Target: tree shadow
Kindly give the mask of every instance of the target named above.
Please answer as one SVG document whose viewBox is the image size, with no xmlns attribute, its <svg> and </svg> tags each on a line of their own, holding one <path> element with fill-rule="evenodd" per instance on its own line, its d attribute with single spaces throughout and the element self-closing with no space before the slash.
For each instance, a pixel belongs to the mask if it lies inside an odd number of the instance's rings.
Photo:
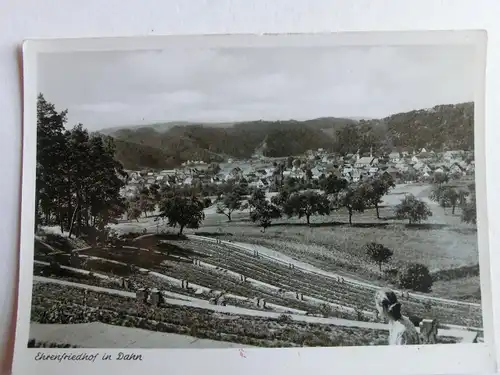
<svg viewBox="0 0 500 375">
<path fill-rule="evenodd" d="M 477 232 L 477 228 L 472 228 L 473 227 L 469 228 L 453 228 L 450 230 L 459 234 L 469 235 L 470 234 L 476 234 Z"/>
<path fill-rule="evenodd" d="M 352 223 L 354 224 L 350 225 L 351 227 L 360 228 L 385 228 L 392 224 L 388 223 Z M 349 225 L 348 223 L 347 225 Z"/>
<path fill-rule="evenodd" d="M 312 228 L 319 227 L 331 227 L 345 225 L 347 224 L 343 222 L 334 222 L 312 223 L 308 224 L 305 222 L 297 223 L 279 222 L 277 223 L 272 223 L 271 227 L 308 227 Z"/>
<path fill-rule="evenodd" d="M 213 237 L 220 237 L 233 236 L 233 234 L 231 233 L 210 232 L 209 232 L 195 232 L 194 234 L 198 236 Z"/>
<path fill-rule="evenodd" d="M 382 216 L 381 215 L 380 220 L 386 221 L 393 220 L 397 220 L 397 216 L 393 215 L 391 216 Z"/>
<path fill-rule="evenodd" d="M 447 228 L 449 227 L 449 224 L 420 223 L 416 223 L 414 224 L 405 224 L 405 228 L 410 229 L 433 230 L 437 230 Z"/>
</svg>

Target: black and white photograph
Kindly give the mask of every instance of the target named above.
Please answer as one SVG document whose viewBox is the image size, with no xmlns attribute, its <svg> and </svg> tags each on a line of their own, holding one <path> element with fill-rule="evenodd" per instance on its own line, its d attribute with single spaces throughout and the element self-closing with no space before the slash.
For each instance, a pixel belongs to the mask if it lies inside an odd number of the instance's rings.
<svg viewBox="0 0 500 375">
<path fill-rule="evenodd" d="M 238 349 L 242 358 L 250 348 L 344 347 L 484 344 L 483 305 L 489 294 L 480 255 L 478 229 L 483 219 L 478 215 L 476 190 L 478 150 L 475 145 L 478 54 L 474 44 L 402 44 L 276 45 L 177 45 L 163 49 L 54 51 L 36 55 L 36 171 L 31 229 L 33 237 L 32 282 L 28 348 Z"/>
</svg>

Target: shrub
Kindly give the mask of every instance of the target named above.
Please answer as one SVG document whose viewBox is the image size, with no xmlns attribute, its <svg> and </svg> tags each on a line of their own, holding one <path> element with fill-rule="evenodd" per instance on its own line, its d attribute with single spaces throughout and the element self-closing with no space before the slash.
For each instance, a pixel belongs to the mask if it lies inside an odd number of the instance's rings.
<svg viewBox="0 0 500 375">
<path fill-rule="evenodd" d="M 410 265 L 401 271 L 399 275 L 399 283 L 401 288 L 407 289 L 411 289 L 416 291 L 425 292 L 429 292 L 432 286 L 433 280 L 428 268 L 424 265 L 416 263 Z"/>
<path fill-rule="evenodd" d="M 211 206 L 212 204 L 212 202 L 210 198 L 208 197 L 207 197 L 203 199 L 203 203 L 205 208 L 207 208 Z"/>
<path fill-rule="evenodd" d="M 393 251 L 381 244 L 372 242 L 365 245 L 365 251 L 369 258 L 379 266 L 379 271 L 382 272 L 382 264 L 389 262 L 393 255 Z"/>
<path fill-rule="evenodd" d="M 291 316 L 287 314 L 282 314 L 277 318 L 278 322 L 283 323 L 289 323 L 293 320 Z"/>
<path fill-rule="evenodd" d="M 396 283 L 398 282 L 398 278 L 400 271 L 398 268 L 391 268 L 384 270 L 384 274 L 385 278 L 391 282 Z"/>
</svg>

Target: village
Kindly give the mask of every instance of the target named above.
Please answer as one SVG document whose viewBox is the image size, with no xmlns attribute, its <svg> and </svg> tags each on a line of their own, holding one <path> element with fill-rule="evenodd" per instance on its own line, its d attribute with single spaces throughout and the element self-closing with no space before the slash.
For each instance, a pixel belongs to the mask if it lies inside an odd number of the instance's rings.
<svg viewBox="0 0 500 375">
<path fill-rule="evenodd" d="M 153 170 L 127 171 L 128 175 L 127 183 L 122 192 L 123 196 L 134 197 L 140 189 L 155 184 L 162 186 L 193 186 L 197 184 L 213 184 L 217 185 L 229 182 L 247 182 L 249 187 L 261 189 L 268 192 L 277 192 L 276 172 L 279 165 L 283 165 L 283 177 L 315 182 L 329 175 L 333 175 L 351 182 L 358 182 L 370 177 L 389 175 L 395 183 L 430 182 L 435 174 L 440 173 L 458 179 L 473 178 L 475 169 L 474 155 L 472 151 L 456 150 L 437 152 L 423 148 L 418 151 L 396 151 L 378 156 L 374 152 L 350 154 L 343 156 L 320 149 L 310 150 L 303 155 L 285 158 L 268 158 L 258 153 L 248 160 L 237 160 L 230 158 L 223 163 L 207 163 L 203 161 L 186 161 L 179 168 L 164 170 Z"/>
</svg>

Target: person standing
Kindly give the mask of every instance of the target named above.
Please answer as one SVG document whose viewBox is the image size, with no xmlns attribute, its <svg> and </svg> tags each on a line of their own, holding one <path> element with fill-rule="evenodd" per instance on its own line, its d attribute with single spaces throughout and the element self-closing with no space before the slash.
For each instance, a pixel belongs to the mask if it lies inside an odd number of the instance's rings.
<svg viewBox="0 0 500 375">
<path fill-rule="evenodd" d="M 388 345 L 417 345 L 421 343 L 420 336 L 416 328 L 410 320 L 401 313 L 401 304 L 398 300 L 396 294 L 391 290 L 387 289 L 383 289 L 376 292 L 375 297 L 375 304 L 379 315 L 389 322 L 389 336 Z"/>
</svg>

